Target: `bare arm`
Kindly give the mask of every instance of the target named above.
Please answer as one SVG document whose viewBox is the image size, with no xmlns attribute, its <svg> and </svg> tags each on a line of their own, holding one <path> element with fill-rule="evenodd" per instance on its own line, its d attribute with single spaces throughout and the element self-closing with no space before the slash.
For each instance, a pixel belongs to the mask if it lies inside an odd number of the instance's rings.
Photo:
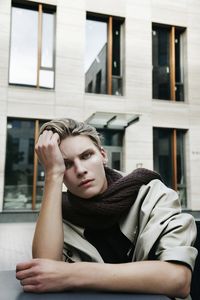
<svg viewBox="0 0 200 300">
<path fill-rule="evenodd" d="M 48 258 L 58 260 L 62 260 L 63 238 L 63 232 L 62 217 L 61 204 L 62 190 L 63 176 L 65 168 L 63 159 L 58 145 L 59 139 L 58 134 L 51 131 L 44 131 L 44 133 L 40 136 L 37 144 L 35 149 L 39 159 L 44 168 L 45 172 L 45 184 L 44 191 L 40 213 L 37 222 L 33 241 L 32 252 L 34 258 Z"/>
<path fill-rule="evenodd" d="M 183 265 L 159 261 L 145 261 L 122 264 L 113 264 L 95 263 L 81 262 L 72 264 L 43 259 L 41 260 L 33 260 L 27 263 L 17 265 L 17 277 L 21 282 L 25 291 L 36 292 L 58 291 L 69 290 L 82 290 L 87 289 L 91 290 L 129 292 L 140 293 L 164 294 L 170 297 L 177 297 L 184 298 L 189 294 L 191 278 L 191 272 L 189 268 Z"/>
</svg>

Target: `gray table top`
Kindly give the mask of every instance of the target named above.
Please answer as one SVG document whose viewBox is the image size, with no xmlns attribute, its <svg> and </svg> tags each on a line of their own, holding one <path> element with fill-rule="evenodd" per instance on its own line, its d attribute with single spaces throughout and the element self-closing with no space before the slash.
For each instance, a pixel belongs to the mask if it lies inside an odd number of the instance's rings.
<svg viewBox="0 0 200 300">
<path fill-rule="evenodd" d="M 170 300 L 166 296 L 156 295 L 143 295 L 139 294 L 121 293 L 106 293 L 84 292 L 75 292 L 53 293 L 45 293 L 41 294 L 25 293 L 22 288 L 18 280 L 16 280 L 15 271 L 0 271 L 0 299 L 3 300 L 44 300 L 48 299 L 57 300 L 97 300 L 101 299 L 102 300 L 160 300 Z"/>
</svg>

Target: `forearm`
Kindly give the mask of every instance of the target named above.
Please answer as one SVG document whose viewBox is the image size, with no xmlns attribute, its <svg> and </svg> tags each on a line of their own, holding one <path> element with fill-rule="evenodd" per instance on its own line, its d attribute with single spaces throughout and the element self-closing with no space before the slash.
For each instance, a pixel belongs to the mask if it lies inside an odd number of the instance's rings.
<svg viewBox="0 0 200 300">
<path fill-rule="evenodd" d="M 62 177 L 52 177 L 48 178 L 48 175 L 45 180 L 45 185 L 43 197 L 41 207 L 40 213 L 37 222 L 33 242 L 32 252 L 34 258 L 48 258 L 56 260 L 62 260 L 63 241 L 64 237 L 63 236 L 62 213 L 61 203 L 62 191 Z"/>
<path fill-rule="evenodd" d="M 72 277 L 75 273 L 78 277 L 74 276 L 74 280 L 75 288 L 101 290 L 116 291 L 140 293 L 164 294 L 170 297 L 186 297 L 189 293 L 191 277 L 191 271 L 185 266 L 166 262 L 156 261 L 144 261 L 142 262 L 138 262 L 123 264 L 111 264 L 89 263 L 84 263 L 74 264 L 75 272 L 72 271 Z"/>
</svg>

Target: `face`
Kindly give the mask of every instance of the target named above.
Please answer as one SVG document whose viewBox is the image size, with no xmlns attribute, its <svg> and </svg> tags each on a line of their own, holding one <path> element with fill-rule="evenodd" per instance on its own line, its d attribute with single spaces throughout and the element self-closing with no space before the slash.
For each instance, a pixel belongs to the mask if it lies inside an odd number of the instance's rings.
<svg viewBox="0 0 200 300">
<path fill-rule="evenodd" d="M 83 198 L 88 199 L 99 194 L 103 192 L 107 189 L 107 182 L 104 167 L 104 163 L 107 159 L 107 157 L 104 149 L 99 149 L 92 141 L 88 136 L 78 135 L 80 136 L 72 136 L 68 137 L 61 141 L 60 148 L 62 154 L 64 159 L 65 165 L 64 183 L 71 193 Z"/>
</svg>

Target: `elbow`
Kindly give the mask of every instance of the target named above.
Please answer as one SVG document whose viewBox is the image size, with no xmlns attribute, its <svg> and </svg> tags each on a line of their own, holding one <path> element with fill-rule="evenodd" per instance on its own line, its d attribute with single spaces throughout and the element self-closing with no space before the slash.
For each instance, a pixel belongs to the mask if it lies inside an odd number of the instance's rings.
<svg viewBox="0 0 200 300">
<path fill-rule="evenodd" d="M 177 273 L 176 274 L 176 278 L 174 282 L 176 283 L 174 287 L 174 290 L 173 297 L 177 297 L 183 299 L 187 297 L 190 293 L 190 289 L 192 273 L 190 269 L 188 267 L 181 265 Z"/>
</svg>

